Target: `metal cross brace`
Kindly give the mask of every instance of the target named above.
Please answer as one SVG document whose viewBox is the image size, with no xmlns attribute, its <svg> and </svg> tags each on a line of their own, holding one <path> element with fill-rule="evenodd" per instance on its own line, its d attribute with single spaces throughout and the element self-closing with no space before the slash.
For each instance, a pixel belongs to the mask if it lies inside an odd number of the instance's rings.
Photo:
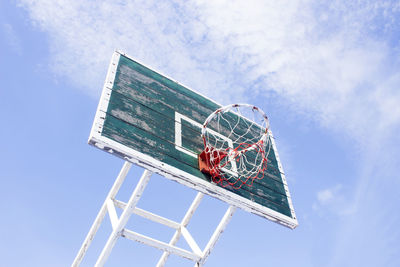
<svg viewBox="0 0 400 267">
<path fill-rule="evenodd" d="M 204 195 L 203 193 L 197 193 L 196 197 L 180 223 L 171 220 L 141 209 L 136 206 L 143 192 L 149 181 L 152 172 L 148 170 L 144 171 L 136 187 L 132 193 L 127 203 L 115 199 L 115 198 L 131 167 L 131 163 L 126 161 L 106 198 L 74 261 L 71 267 L 77 267 L 79 266 L 104 218 L 108 212 L 112 227 L 112 231 L 95 265 L 97 267 L 103 267 L 114 246 L 120 236 L 154 247 L 164 251 L 156 266 L 163 267 L 168 257 L 171 253 L 191 260 L 195 262 L 195 267 L 199 267 L 203 265 L 237 208 L 232 205 L 228 208 L 205 248 L 201 250 L 187 229 L 187 225 L 198 207 Z M 175 229 L 175 233 L 169 243 L 164 242 L 135 232 L 127 229 L 125 227 L 132 213 L 138 215 L 150 220 Z M 175 246 L 181 236 L 184 237 L 192 251 L 189 251 Z M 123 211 L 120 217 L 118 217 L 115 207 L 121 208 Z"/>
</svg>

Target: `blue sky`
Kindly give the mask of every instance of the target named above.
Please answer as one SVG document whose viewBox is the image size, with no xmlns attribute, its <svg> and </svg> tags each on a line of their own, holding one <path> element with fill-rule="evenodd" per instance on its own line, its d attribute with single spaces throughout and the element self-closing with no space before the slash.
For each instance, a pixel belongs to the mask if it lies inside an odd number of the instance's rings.
<svg viewBox="0 0 400 267">
<path fill-rule="evenodd" d="M 400 215 L 399 211 L 400 119 L 400 4 L 396 1 L 271 1 L 193 1 L 182 3 L 178 1 L 49 1 L 19 0 L 0 3 L 0 119 L 3 126 L 0 135 L 2 142 L 0 177 L 3 185 L 0 189 L 2 217 L 0 235 L 1 266 L 70 266 L 123 162 L 86 144 L 110 58 L 115 49 L 120 49 L 142 62 L 223 104 L 246 102 L 260 106 L 269 116 L 299 222 L 298 228 L 290 230 L 243 211 L 237 211 L 207 262 L 207 266 L 400 266 Z M 180 221 L 196 192 L 155 175 L 139 203 L 141 207 Z M 161 253 L 155 249 L 121 239 L 111 255 L 107 266 L 154 266 Z M 203 202 L 189 229 L 203 248 L 227 205 L 208 197 Z M 167 240 L 174 233 L 133 216 L 131 224 L 132 228 Z M 81 266 L 92 266 L 110 229 L 106 223 L 100 231 Z M 125 199 L 143 170 L 135 166 L 120 197 Z M 171 257 L 166 266 L 193 266 L 189 261 Z"/>
</svg>

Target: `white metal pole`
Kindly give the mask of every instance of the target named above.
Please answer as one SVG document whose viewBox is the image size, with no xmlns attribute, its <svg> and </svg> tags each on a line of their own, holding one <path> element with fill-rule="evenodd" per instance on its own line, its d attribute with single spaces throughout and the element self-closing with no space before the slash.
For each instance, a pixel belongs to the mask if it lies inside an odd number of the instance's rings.
<svg viewBox="0 0 400 267">
<path fill-rule="evenodd" d="M 123 212 L 120 217 L 118 222 L 112 232 L 95 265 L 95 267 L 102 267 L 105 263 L 113 248 L 118 238 L 121 234 L 124 228 L 140 198 L 149 180 L 152 173 L 151 171 L 145 170 L 137 185 L 132 194 Z"/>
<path fill-rule="evenodd" d="M 196 196 L 181 222 L 181 227 L 186 227 L 194 214 L 194 213 L 198 207 L 204 195 L 203 193 L 199 192 L 198 192 Z M 156 266 L 157 267 L 163 267 L 170 254 L 169 252 L 165 251 L 162 255 Z M 181 235 L 181 231 L 179 228 L 175 233 L 171 240 L 168 244 L 174 246 L 178 241 Z"/>
<path fill-rule="evenodd" d="M 126 176 L 130 169 L 132 164 L 126 161 L 123 166 L 119 174 L 107 196 L 99 212 L 88 233 L 77 255 L 72 264 L 72 267 L 78 267 L 86 253 L 98 229 L 102 222 L 107 211 L 107 203 L 108 199 L 112 199 L 115 197 L 119 190 L 126 177 Z"/>
<path fill-rule="evenodd" d="M 229 207 L 224 215 L 209 241 L 205 248 L 203 252 L 202 258 L 199 262 L 195 264 L 195 267 L 199 267 L 203 266 L 204 263 L 214 247 L 220 236 L 224 230 L 231 219 L 233 215 L 237 208 L 233 206 L 229 206 Z"/>
</svg>

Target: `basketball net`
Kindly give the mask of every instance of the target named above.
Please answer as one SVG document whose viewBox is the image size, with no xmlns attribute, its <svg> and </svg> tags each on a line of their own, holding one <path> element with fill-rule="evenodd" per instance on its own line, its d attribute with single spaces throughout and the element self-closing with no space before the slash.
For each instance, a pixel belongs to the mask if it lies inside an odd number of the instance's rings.
<svg viewBox="0 0 400 267">
<path fill-rule="evenodd" d="M 204 123 L 202 129 L 202 137 L 204 144 L 204 150 L 199 156 L 199 167 L 201 171 L 208 174 L 212 177 L 212 181 L 223 187 L 230 187 L 236 189 L 240 189 L 243 185 L 252 186 L 255 179 L 262 179 L 267 168 L 267 159 L 271 146 L 268 134 L 269 124 L 268 118 L 263 111 L 255 106 L 246 104 L 233 104 L 218 109 L 209 116 Z"/>
</svg>

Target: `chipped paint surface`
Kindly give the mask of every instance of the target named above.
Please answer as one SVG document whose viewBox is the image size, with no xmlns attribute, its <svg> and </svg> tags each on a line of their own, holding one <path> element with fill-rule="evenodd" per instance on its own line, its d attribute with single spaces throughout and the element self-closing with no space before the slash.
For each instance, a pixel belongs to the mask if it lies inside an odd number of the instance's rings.
<svg viewBox="0 0 400 267">
<path fill-rule="evenodd" d="M 118 60 L 115 70 L 107 77 L 111 82 L 107 82 L 102 97 L 91 134 L 89 143 L 103 150 L 192 188 L 222 200 L 230 204 L 292 228 L 296 227 L 297 223 L 283 170 L 276 152 L 276 147 L 272 134 L 270 137 L 273 144 L 273 148 L 268 158 L 269 166 L 263 179 L 255 181 L 252 186 L 244 187 L 240 190 L 232 188 L 222 188 L 210 182 L 210 177 L 202 173 L 198 170 L 196 154 L 201 150 L 202 144 L 200 136 L 201 128 L 199 127 L 212 112 L 221 107 L 218 104 L 149 69 L 127 57 L 116 52 Z M 177 121 L 175 117 L 176 112 L 190 119 L 190 121 L 181 120 Z M 175 129 L 181 129 L 181 133 L 177 134 Z M 178 145 L 176 141 L 177 137 L 181 138 Z"/>
</svg>

